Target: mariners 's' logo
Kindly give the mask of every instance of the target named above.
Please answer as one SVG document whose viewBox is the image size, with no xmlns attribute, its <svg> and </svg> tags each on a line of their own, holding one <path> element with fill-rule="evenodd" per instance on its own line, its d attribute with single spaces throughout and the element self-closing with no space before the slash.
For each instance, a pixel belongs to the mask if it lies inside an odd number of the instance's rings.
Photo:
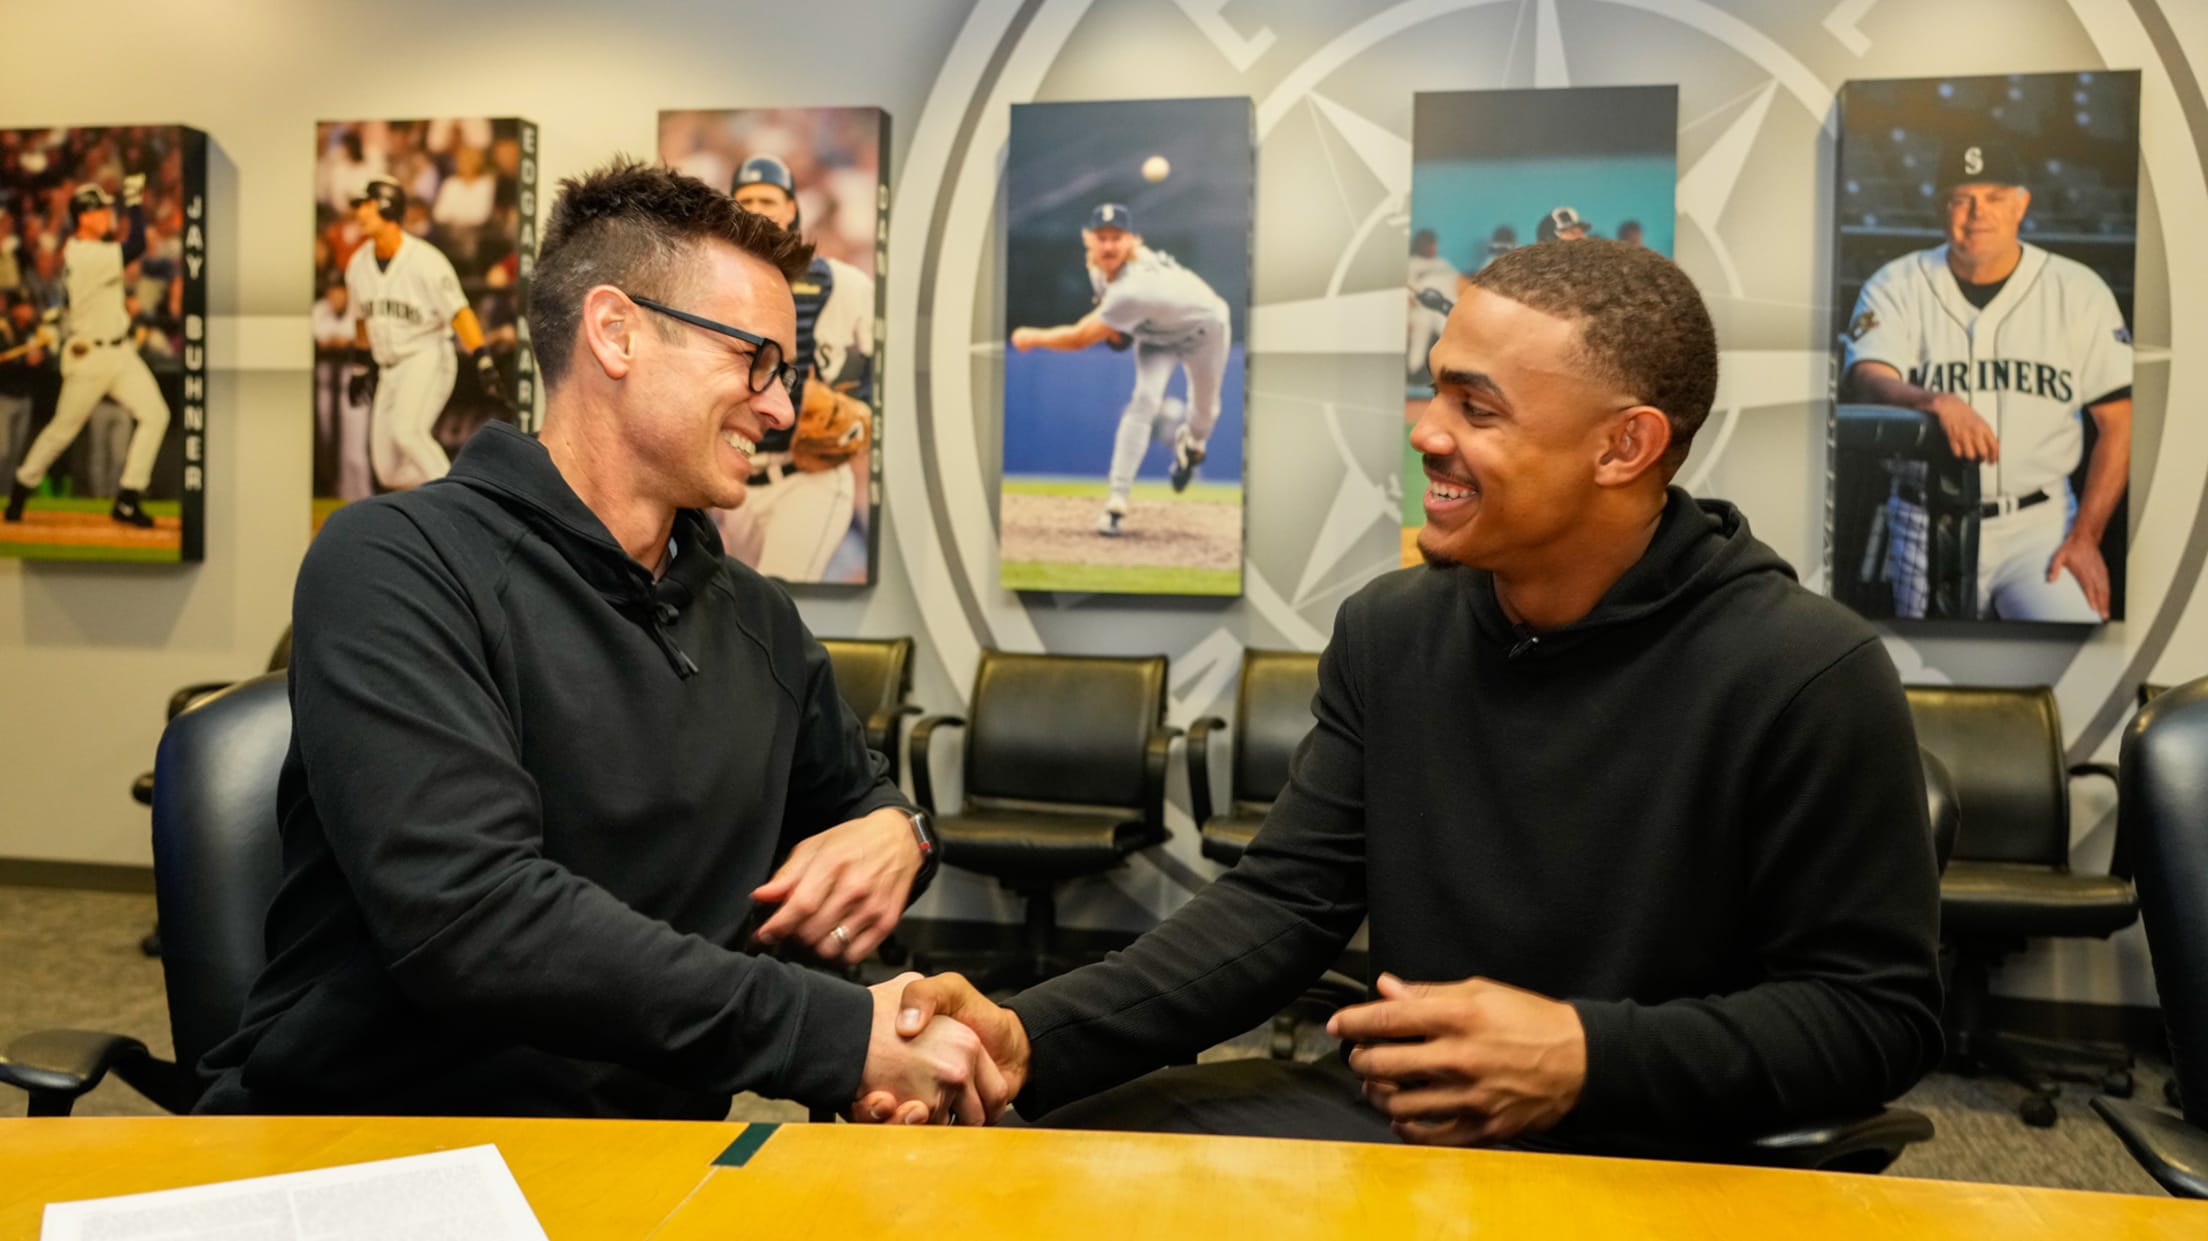
<svg viewBox="0 0 2208 1241">
<path fill-rule="evenodd" d="M 1964 154 L 1963 168 L 1966 174 L 1975 175 L 1981 172 L 1984 166 L 1981 147 L 1972 146 L 1967 148 Z"/>
<path fill-rule="evenodd" d="M 1860 341 L 1869 331 L 1878 326 L 1879 321 L 1875 312 L 1866 310 L 1855 317 L 1849 329 L 1850 341 Z"/>
<path fill-rule="evenodd" d="M 2123 325 L 2114 329 L 2114 338 L 2118 343 L 2128 346 L 2133 343 L 2131 330 Z"/>
</svg>

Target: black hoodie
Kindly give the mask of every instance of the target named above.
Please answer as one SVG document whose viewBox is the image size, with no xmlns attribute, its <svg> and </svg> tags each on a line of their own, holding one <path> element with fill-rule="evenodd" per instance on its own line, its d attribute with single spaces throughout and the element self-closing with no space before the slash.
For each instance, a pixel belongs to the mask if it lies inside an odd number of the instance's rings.
<svg viewBox="0 0 2208 1241">
<path fill-rule="evenodd" d="M 254 985 L 239 1033 L 208 1054 L 206 1111 L 722 1117 L 732 1092 L 751 1090 L 830 1107 L 855 1098 L 872 1019 L 868 992 L 842 980 L 743 951 L 753 912 L 749 894 L 796 839 L 903 800 L 837 695 L 828 660 L 781 589 L 729 558 L 701 513 L 678 514 L 673 564 L 660 582 L 626 554 L 531 438 L 495 423 L 471 439 L 444 481 L 339 509 L 312 544 L 296 585 L 290 687 L 295 725 L 278 792 L 285 876 L 266 923 L 270 963 Z"/>
<path fill-rule="evenodd" d="M 1673 492 L 1651 547 L 1584 619 L 1534 638 L 1507 621 L 1484 571 L 1417 567 L 1384 576 L 1344 604 L 1322 663 L 1315 727 L 1297 751 L 1289 784 L 1242 862 L 1122 955 L 1034 988 L 1012 1002 L 1034 1043 L 1030 1083 L 1018 1103 L 1032 1116 L 1261 1023 L 1326 968 L 1369 913 L 1372 966 L 1416 982 L 1489 977 L 1575 1004 L 1587 1034 L 1588 1072 L 1580 1102 L 1554 1139 L 1591 1149 L 1664 1149 L 1873 1108 L 1914 1083 L 1938 1056 L 1937 877 L 1913 727 L 1896 673 L 1870 626 L 1805 588 L 1730 506 Z"/>
</svg>

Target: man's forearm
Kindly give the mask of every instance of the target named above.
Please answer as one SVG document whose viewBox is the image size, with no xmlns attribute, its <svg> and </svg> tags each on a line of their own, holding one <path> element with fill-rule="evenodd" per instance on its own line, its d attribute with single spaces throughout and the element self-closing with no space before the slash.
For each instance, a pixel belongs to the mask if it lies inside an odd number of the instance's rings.
<svg viewBox="0 0 2208 1241">
<path fill-rule="evenodd" d="M 1849 378 L 1858 395 L 1870 398 L 1870 403 L 1891 405 L 1929 413 L 1936 394 L 1909 382 L 1894 369 L 1884 363 L 1867 362 L 1858 364 L 1849 372 Z"/>
<path fill-rule="evenodd" d="M 2097 407 L 2092 411 L 2098 434 L 2072 534 L 2098 544 L 2128 485 L 2131 451 L 2131 401 L 2127 398 Z"/>
</svg>

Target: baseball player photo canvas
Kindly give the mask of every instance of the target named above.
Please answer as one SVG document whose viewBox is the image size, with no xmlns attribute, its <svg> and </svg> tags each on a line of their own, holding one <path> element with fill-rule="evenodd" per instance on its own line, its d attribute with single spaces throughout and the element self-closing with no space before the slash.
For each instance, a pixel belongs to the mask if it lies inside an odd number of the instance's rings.
<svg viewBox="0 0 2208 1241">
<path fill-rule="evenodd" d="M 1830 437 L 1826 576 L 1835 597 L 1868 617 L 1905 620 L 2093 625 L 2123 617 L 2133 413 L 2132 297 L 2137 214 L 2139 74 L 2106 71 L 1851 82 L 1840 93 L 1835 301 L 1837 395 Z"/>
<path fill-rule="evenodd" d="M 9 492 L 0 526 L 0 555 L 24 558 L 172 563 L 202 560 L 207 406 L 206 311 L 206 135 L 177 125 L 0 130 L 0 454 Z"/>
<path fill-rule="evenodd" d="M 1676 165 L 1677 91 L 1676 86 L 1421 92 L 1414 96 L 1412 185 L 1408 235 L 1401 525 L 1401 564 L 1420 563 L 1416 545 L 1428 483 L 1418 454 L 1409 447 L 1408 432 L 1434 394 L 1427 358 L 1467 279 L 1499 254 L 1520 246 L 1607 236 L 1673 254 Z"/>
<path fill-rule="evenodd" d="M 314 202 L 313 520 L 316 530 L 334 509 L 350 500 L 415 487 L 445 475 L 462 442 L 493 418 L 534 429 L 535 367 L 523 318 L 535 246 L 537 129 L 517 118 L 462 117 L 421 120 L 328 121 L 317 124 Z"/>
<path fill-rule="evenodd" d="M 815 257 L 803 277 L 790 284 L 797 315 L 793 427 L 771 430 L 752 453 L 752 472 L 742 505 L 713 514 L 729 554 L 767 575 L 789 583 L 864 586 L 873 583 L 879 542 L 881 388 L 878 381 L 886 291 L 881 278 L 887 241 L 889 117 L 871 106 L 664 111 L 659 116 L 659 157 L 669 166 L 729 192 L 741 206 L 800 233 L 815 246 Z"/>
<path fill-rule="evenodd" d="M 1245 339 L 1249 301 L 1254 189 L 1253 115 L 1247 98 L 1014 105 L 1006 161 L 1006 250 L 1000 580 L 1007 589 L 1236 597 L 1242 590 Z"/>
</svg>

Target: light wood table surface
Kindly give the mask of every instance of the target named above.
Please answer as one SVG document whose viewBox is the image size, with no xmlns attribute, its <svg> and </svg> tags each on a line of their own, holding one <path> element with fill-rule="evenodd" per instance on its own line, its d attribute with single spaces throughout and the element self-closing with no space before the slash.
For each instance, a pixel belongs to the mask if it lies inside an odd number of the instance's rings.
<svg viewBox="0 0 2208 1241">
<path fill-rule="evenodd" d="M 2116 1241 L 2127 1238 L 2208 1240 L 2208 1202 L 1930 1181 L 1557 1156 L 1307 1142 L 1022 1130 L 895 1129 L 853 1126 L 444 1119 L 90 1118 L 0 1121 L 0 1241 L 36 1237 L 44 1202 L 174 1187 L 489 1143 L 498 1146 L 550 1237 L 700 1239 L 785 1234 L 809 1241 L 846 1236 L 1236 1241 L 1246 1238 L 1610 1237 L 1844 1241 L 1886 1236 L 1937 1241 Z M 713 1166 L 740 1137 L 757 1146 L 741 1166 Z"/>
</svg>

